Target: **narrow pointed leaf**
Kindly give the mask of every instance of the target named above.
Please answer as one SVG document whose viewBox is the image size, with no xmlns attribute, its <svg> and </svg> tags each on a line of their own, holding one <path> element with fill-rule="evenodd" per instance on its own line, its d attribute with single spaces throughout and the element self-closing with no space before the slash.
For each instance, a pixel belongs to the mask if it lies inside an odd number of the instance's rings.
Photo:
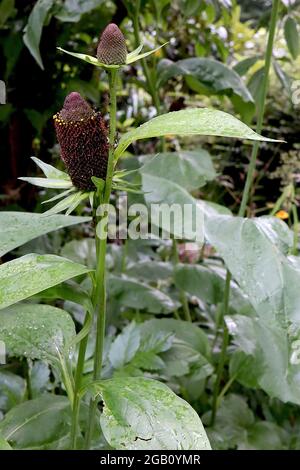
<svg viewBox="0 0 300 470">
<path fill-rule="evenodd" d="M 167 42 L 162 45 L 150 51 L 144 53 L 129 57 L 128 55 L 127 58 L 126 64 L 130 64 L 146 57 L 156 52 L 169 43 Z"/>
<path fill-rule="evenodd" d="M 70 180 L 58 179 L 43 178 L 35 177 L 19 177 L 18 179 L 29 183 L 36 186 L 48 188 L 59 189 L 67 189 L 72 187 L 72 183 Z"/>
<path fill-rule="evenodd" d="M 115 158 L 118 159 L 130 144 L 136 140 L 161 136 L 170 134 L 173 135 L 201 135 L 227 137 L 260 141 L 276 142 L 276 140 L 266 138 L 258 134 L 235 117 L 225 112 L 207 108 L 190 109 L 167 113 L 154 118 L 137 128 L 123 135 L 115 152 Z"/>
<path fill-rule="evenodd" d="M 64 172 L 60 170 L 57 169 L 51 165 L 46 163 L 35 157 L 30 157 L 43 172 L 47 178 L 54 179 L 61 179 L 70 180 L 69 176 Z"/>
</svg>

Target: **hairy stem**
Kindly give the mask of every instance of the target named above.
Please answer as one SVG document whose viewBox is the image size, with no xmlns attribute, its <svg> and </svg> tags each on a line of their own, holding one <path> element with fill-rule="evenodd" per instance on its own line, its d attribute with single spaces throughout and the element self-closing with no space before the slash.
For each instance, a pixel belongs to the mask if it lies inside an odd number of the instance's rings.
<svg viewBox="0 0 300 470">
<path fill-rule="evenodd" d="M 98 381 L 101 377 L 105 334 L 106 312 L 106 266 L 107 232 L 101 234 L 100 240 L 96 237 L 97 262 L 95 278 L 95 286 L 93 296 L 93 302 L 95 309 L 95 314 L 97 315 L 96 336 L 96 342 L 94 358 L 94 362 L 93 379 Z M 117 70 L 113 68 L 109 73 L 110 105 L 110 118 L 109 141 L 109 153 L 106 180 L 103 197 L 97 194 L 97 202 L 103 204 L 105 208 L 109 203 L 112 188 L 112 184 L 114 165 L 114 152 L 116 133 L 116 92 Z M 97 400 L 91 400 L 90 404 L 88 428 L 86 435 L 86 448 L 89 449 L 94 428 L 96 409 L 97 411 Z M 96 217 L 96 222 L 100 221 Z M 107 213 L 105 217 L 109 217 Z"/>
<path fill-rule="evenodd" d="M 257 125 L 256 129 L 257 133 L 261 133 L 262 129 L 268 88 L 268 81 L 272 57 L 274 40 L 276 28 L 279 6 L 279 0 L 273 0 L 272 10 L 268 40 L 265 58 L 264 74 L 261 89 L 261 100 L 257 118 Z M 213 405 L 212 410 L 211 425 L 214 424 L 217 408 L 219 391 L 225 363 L 228 343 L 229 341 L 229 334 L 224 319 L 228 312 L 230 293 L 231 272 L 227 271 L 224 298 L 224 306 L 222 314 L 223 332 L 223 336 L 220 359 L 217 370 L 217 376 L 214 389 L 213 398 Z M 255 142 L 253 146 L 245 186 L 243 192 L 242 199 L 239 211 L 237 216 L 244 217 L 245 215 L 254 177 L 259 146 L 259 142 Z"/>
</svg>

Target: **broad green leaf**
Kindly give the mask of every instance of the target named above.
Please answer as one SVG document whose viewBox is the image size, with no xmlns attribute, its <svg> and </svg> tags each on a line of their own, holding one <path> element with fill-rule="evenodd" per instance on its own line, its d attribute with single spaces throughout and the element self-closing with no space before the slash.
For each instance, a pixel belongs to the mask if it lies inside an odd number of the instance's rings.
<svg viewBox="0 0 300 470">
<path fill-rule="evenodd" d="M 177 239 L 201 240 L 203 224 L 203 211 L 198 205 L 196 200 L 183 188 L 177 184 L 165 178 L 149 174 L 142 172 L 142 187 L 145 192 L 145 201 L 151 208 L 151 223 L 156 227 L 161 227 L 167 237 L 172 233 Z M 168 205 L 170 209 L 174 210 L 174 216 L 166 217 L 161 217 L 162 204 Z M 196 229 L 195 220 L 199 221 L 198 232 Z M 184 207 L 189 207 L 190 211 L 183 212 Z M 147 170 L 144 167 L 141 171 Z"/>
<path fill-rule="evenodd" d="M 265 421 L 260 421 L 256 419 L 253 412 L 248 406 L 245 399 L 238 395 L 230 394 L 224 398 L 218 411 L 214 427 L 207 430 L 214 449 L 222 450 L 226 449 L 251 450 L 276 450 L 286 448 L 284 442 L 286 439 L 286 432 L 274 423 Z"/>
<path fill-rule="evenodd" d="M 29 304 L 19 304 L 0 311 L 0 340 L 4 341 L 6 346 L 7 352 L 10 356 L 25 357 L 31 359 L 39 359 L 44 360 L 53 364 L 59 364 L 60 356 L 65 356 L 69 350 L 69 346 L 75 335 L 75 327 L 72 318 L 68 313 L 61 309 L 47 305 Z"/>
<path fill-rule="evenodd" d="M 78 22 L 84 14 L 88 13 L 101 6 L 104 2 L 104 0 L 65 0 L 61 6 L 60 4 L 55 15 L 55 16 L 59 21 L 64 22 Z"/>
<path fill-rule="evenodd" d="M 150 262 L 146 260 L 135 263 L 131 265 L 126 269 L 126 273 L 128 276 L 147 281 L 148 282 L 156 282 L 159 280 L 166 280 L 172 278 L 174 269 L 173 265 L 171 263 L 151 260 Z"/>
<path fill-rule="evenodd" d="M 124 306 L 141 310 L 146 310 L 147 312 L 165 314 L 169 313 L 177 309 L 179 306 L 178 302 L 171 299 L 168 295 L 157 289 L 149 286 L 135 279 L 125 276 L 121 277 L 117 276 L 110 276 L 108 282 L 108 287 L 110 296 L 116 297 L 123 307 Z"/>
<path fill-rule="evenodd" d="M 244 321 L 242 330 L 234 316 L 228 324 L 230 332 L 239 343 L 243 352 L 252 357 L 256 367 L 258 384 L 271 396 L 275 396 L 286 402 L 300 403 L 299 394 L 299 381 L 300 365 L 298 348 L 300 319 L 299 313 L 300 293 L 298 287 L 300 280 L 299 259 L 295 257 L 286 257 L 286 253 L 291 240 L 288 227 L 282 222 L 274 218 L 246 219 L 223 216 L 216 216 L 207 220 L 205 225 L 206 235 L 210 243 L 217 248 L 218 252 L 224 259 L 227 266 L 256 311 L 258 315 Z M 247 335 L 244 333 L 247 326 Z"/>
<path fill-rule="evenodd" d="M 71 413 L 69 401 L 66 397 L 46 394 L 39 397 L 16 406 L 8 412 L 4 419 L 0 423 L 0 432 L 14 449 L 31 449 L 36 450 L 59 449 L 66 449 L 70 444 L 70 435 Z"/>
<path fill-rule="evenodd" d="M 88 217 L 81 217 L 57 215 L 46 217 L 42 214 L 18 212 L 8 212 L 4 211 L 0 213 L 0 256 L 18 247 L 35 238 L 55 230 L 81 223 L 88 222 L 92 219 Z"/>
<path fill-rule="evenodd" d="M 222 302 L 225 288 L 225 279 L 226 275 L 225 271 L 212 266 L 178 264 L 175 270 L 175 283 L 179 289 L 180 288 L 192 295 L 197 297 L 208 304 L 217 304 Z M 230 305 L 234 308 L 238 310 L 244 307 L 248 307 L 249 303 L 236 284 L 231 283 L 231 290 Z"/>
<path fill-rule="evenodd" d="M 210 445 L 201 421 L 197 414 L 189 404 L 177 396 L 164 384 L 150 379 L 126 377 L 127 378 L 117 378 L 91 384 L 89 390 L 94 397 L 100 397 L 104 402 L 104 409 L 100 419 L 101 425 L 105 438 L 112 447 L 117 449 L 138 450 L 210 450 Z"/>
<path fill-rule="evenodd" d="M 86 267 L 61 257 L 53 255 L 45 255 L 29 254 L 22 257 L 6 263 L 0 266 L 0 309 L 8 306 L 30 297 L 48 288 L 72 278 L 89 272 L 90 270 Z"/>
<path fill-rule="evenodd" d="M 0 433 L 0 448 L 1 452 L 3 450 L 12 450 L 11 446 L 8 443 L 1 435 Z"/>
<path fill-rule="evenodd" d="M 8 371 L 0 369 L 0 410 L 6 412 L 22 401 L 23 401 L 25 395 L 26 385 L 25 380 L 21 377 Z"/>
<path fill-rule="evenodd" d="M 163 59 L 160 63 L 158 68 L 159 86 L 163 85 L 168 79 L 179 76 L 186 76 L 193 79 L 186 82 L 196 91 L 201 92 L 201 87 L 206 93 L 221 95 L 227 95 L 234 103 L 237 112 L 240 112 L 240 108 L 241 102 L 245 104 L 249 107 L 252 113 L 254 110 L 254 101 L 249 91 L 240 77 L 237 72 L 231 69 L 224 64 L 213 59 L 205 58 L 190 58 L 181 60 L 174 62 L 168 59 Z"/>
<path fill-rule="evenodd" d="M 40 67 L 44 70 L 44 68 L 40 53 L 39 46 L 41 36 L 43 27 L 46 21 L 51 9 L 54 4 L 54 0 L 38 0 L 35 4 L 29 16 L 27 24 L 24 31 L 23 40 L 26 46 Z"/>
<path fill-rule="evenodd" d="M 29 183 L 35 186 L 47 188 L 58 189 L 68 189 L 73 187 L 72 182 L 69 180 L 60 178 L 58 179 L 45 178 L 35 177 L 19 177 L 18 179 Z"/>
<path fill-rule="evenodd" d="M 139 159 L 145 164 L 139 171 L 152 175 L 157 175 L 165 178 L 178 184 L 182 187 L 189 191 L 200 188 L 206 184 L 206 182 L 214 180 L 217 176 L 212 163 L 211 157 L 207 151 L 202 149 L 192 151 L 185 151 L 164 153 L 160 153 L 153 157 L 146 155 Z"/>
<path fill-rule="evenodd" d="M 284 29 L 285 39 L 290 53 L 293 59 L 296 60 L 300 52 L 300 40 L 297 23 L 295 19 L 289 16 L 286 20 L 284 25 Z"/>
<path fill-rule="evenodd" d="M 161 136 L 170 134 L 173 135 L 201 135 L 227 137 L 252 140 L 273 142 L 274 140 L 263 137 L 259 135 L 232 115 L 216 110 L 207 108 L 191 109 L 172 112 L 155 117 L 146 123 L 131 131 L 123 135 L 115 152 L 115 158 L 118 159 L 130 144 L 136 140 Z"/>
</svg>

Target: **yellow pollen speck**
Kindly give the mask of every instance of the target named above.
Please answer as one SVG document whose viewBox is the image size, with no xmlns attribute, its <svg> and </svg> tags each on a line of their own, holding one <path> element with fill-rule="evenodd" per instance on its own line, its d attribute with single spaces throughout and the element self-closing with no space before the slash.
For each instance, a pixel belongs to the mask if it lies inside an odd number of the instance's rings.
<svg viewBox="0 0 300 470">
<path fill-rule="evenodd" d="M 283 210 L 279 210 L 281 211 L 277 212 L 275 216 L 280 219 L 283 220 L 285 220 L 289 218 L 289 214 L 285 211 Z"/>
</svg>

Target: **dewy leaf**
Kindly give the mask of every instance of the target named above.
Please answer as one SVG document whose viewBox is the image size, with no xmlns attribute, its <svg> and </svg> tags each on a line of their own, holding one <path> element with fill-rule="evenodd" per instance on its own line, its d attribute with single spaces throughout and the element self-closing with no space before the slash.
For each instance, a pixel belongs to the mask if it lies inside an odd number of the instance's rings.
<svg viewBox="0 0 300 470">
<path fill-rule="evenodd" d="M 39 47 L 40 40 L 43 26 L 53 5 L 54 5 L 54 0 L 39 0 L 35 3 L 34 7 L 29 16 L 27 24 L 24 31 L 23 40 L 25 44 L 36 61 L 44 71 L 44 68 L 41 57 Z"/>
<path fill-rule="evenodd" d="M 194 409 L 186 402 L 180 398 L 164 384 L 151 379 L 128 377 L 124 378 L 117 378 L 91 384 L 88 388 L 95 397 L 100 396 L 104 402 L 104 409 L 100 419 L 101 425 L 105 438 L 112 447 L 117 449 L 134 450 L 209 450 L 211 447 L 200 419 Z"/>
<path fill-rule="evenodd" d="M 299 313 L 300 295 L 299 287 L 300 281 L 299 258 L 295 257 L 287 257 L 286 253 L 291 240 L 287 234 L 288 228 L 283 222 L 273 218 L 243 219 L 238 217 L 222 216 L 211 216 L 205 223 L 206 237 L 223 258 L 233 277 L 247 296 L 258 314 L 243 323 L 235 321 L 233 316 L 228 324 L 230 332 L 235 338 L 243 352 L 251 357 L 257 372 L 257 380 L 259 384 L 270 396 L 279 398 L 285 402 L 289 401 L 299 404 L 299 378 L 300 374 L 299 343 L 300 317 Z M 247 344 L 242 340 L 245 335 L 245 328 L 247 328 Z"/>
<path fill-rule="evenodd" d="M 161 291 L 137 280 L 126 276 L 120 277 L 114 275 L 109 277 L 108 284 L 109 294 L 117 298 L 121 303 L 124 306 L 132 308 L 136 308 L 153 313 L 167 314 L 175 310 L 179 307 L 179 303 L 171 299 L 168 295 Z"/>
<path fill-rule="evenodd" d="M 66 449 L 70 444 L 70 427 L 71 421 L 70 404 L 67 398 L 63 396 L 44 394 L 39 397 L 21 404 L 9 411 L 5 417 L 0 423 L 0 432 L 14 449 L 31 449 L 35 450 L 60 449 Z"/>
<path fill-rule="evenodd" d="M 53 255 L 47 255 L 29 254 L 4 264 L 0 266 L 0 309 L 4 308 L 34 295 L 35 294 L 69 279 L 90 272 L 90 270 L 84 266 L 73 262 L 67 259 Z"/>
<path fill-rule="evenodd" d="M 58 215 L 54 215 L 46 217 L 42 214 L 4 211 L 0 213 L 0 257 L 12 250 L 35 238 L 55 230 L 81 223 L 89 222 L 92 218 L 88 217 L 82 217 Z"/>
<path fill-rule="evenodd" d="M 201 135 L 227 137 L 260 141 L 277 142 L 276 140 L 263 137 L 255 132 L 235 117 L 225 112 L 208 108 L 204 108 L 194 109 L 190 109 L 182 110 L 161 115 L 154 118 L 135 129 L 130 131 L 123 135 L 115 152 L 115 158 L 118 159 L 130 144 L 136 140 L 161 136 L 170 134 L 173 135 Z"/>
<path fill-rule="evenodd" d="M 61 309 L 47 305 L 31 304 L 19 304 L 0 311 L 0 340 L 5 342 L 7 354 L 11 356 L 23 357 L 24 356 L 32 360 L 37 359 L 45 360 L 54 364 L 58 364 L 60 360 L 60 356 L 64 356 L 68 353 L 70 343 L 75 337 L 75 327 L 70 314 Z"/>
<path fill-rule="evenodd" d="M 189 191 L 197 189 L 205 185 L 209 181 L 216 179 L 216 173 L 213 166 L 212 160 L 210 154 L 205 150 L 200 148 L 193 151 L 182 151 L 176 152 L 160 153 L 153 157 L 146 155 L 140 158 L 145 165 L 140 169 L 140 172 L 159 176 L 165 178 L 178 184 L 182 187 Z"/>
</svg>

